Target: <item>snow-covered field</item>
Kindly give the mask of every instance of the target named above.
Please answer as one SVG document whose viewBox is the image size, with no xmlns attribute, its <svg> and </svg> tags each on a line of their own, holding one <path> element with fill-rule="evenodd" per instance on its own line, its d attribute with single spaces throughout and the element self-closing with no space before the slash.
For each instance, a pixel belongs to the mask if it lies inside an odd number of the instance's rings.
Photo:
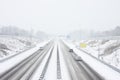
<svg viewBox="0 0 120 80">
<path fill-rule="evenodd" d="M 113 66 L 119 69 L 120 69 L 120 40 L 82 40 L 78 41 L 72 41 L 73 44 L 76 45 L 77 48 L 80 48 L 86 51 L 95 57 Z M 80 47 L 80 44 L 83 43 L 87 45 L 88 46 L 84 48 Z"/>
<path fill-rule="evenodd" d="M 19 53 L 31 48 L 32 47 L 34 47 L 38 42 L 39 44 L 40 40 L 31 38 L 20 37 L 10 36 L 0 36 L 0 60 L 4 59 L 11 56 Z"/>
</svg>

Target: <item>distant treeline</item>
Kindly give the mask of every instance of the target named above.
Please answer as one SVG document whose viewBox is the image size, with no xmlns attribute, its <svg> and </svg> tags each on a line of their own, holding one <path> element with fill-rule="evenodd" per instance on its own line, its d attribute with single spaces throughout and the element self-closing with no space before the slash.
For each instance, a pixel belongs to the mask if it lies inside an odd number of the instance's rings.
<svg viewBox="0 0 120 80">
<path fill-rule="evenodd" d="M 120 26 L 115 27 L 114 29 L 105 31 L 98 32 L 92 31 L 87 31 L 81 30 L 72 32 L 66 36 L 68 37 L 66 38 L 75 39 L 87 39 L 96 38 L 103 37 L 107 37 L 120 36 Z"/>
<path fill-rule="evenodd" d="M 94 37 L 98 36 L 96 37 L 103 36 L 101 37 L 108 36 L 120 36 L 120 27 L 118 25 L 115 29 L 106 31 L 100 32 L 98 32 L 94 33 L 94 32 L 90 35 L 92 36 L 96 36 Z"/>
<path fill-rule="evenodd" d="M 0 28 L 0 35 L 4 35 L 17 36 L 29 37 L 33 37 L 43 39 L 48 37 L 49 36 L 45 33 L 40 31 L 36 32 L 26 30 L 18 28 L 19 27 L 8 26 L 4 26 Z"/>
</svg>

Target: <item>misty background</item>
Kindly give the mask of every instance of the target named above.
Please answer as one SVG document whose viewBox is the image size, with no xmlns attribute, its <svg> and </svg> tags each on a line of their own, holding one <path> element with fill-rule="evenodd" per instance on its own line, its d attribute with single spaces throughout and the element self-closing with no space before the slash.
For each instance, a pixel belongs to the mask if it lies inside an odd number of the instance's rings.
<svg viewBox="0 0 120 80">
<path fill-rule="evenodd" d="M 29 34 L 36 35 L 40 34 L 39 35 L 43 36 L 47 34 L 63 35 L 67 35 L 68 37 L 76 34 L 80 34 L 78 36 L 82 35 L 83 33 L 88 36 L 103 36 L 107 35 L 111 36 L 116 35 L 118 36 L 119 33 L 114 33 L 114 30 L 116 30 L 116 27 L 120 25 L 120 0 L 75 0 L 0 0 L 0 22 L 1 34 L 5 33 L 7 31 L 10 31 L 5 34 L 11 34 L 15 33 L 17 35 L 23 35 L 23 33 L 26 33 L 26 35 L 31 35 Z M 18 32 L 22 31 L 22 33 L 21 34 Z M 15 31 L 14 29 L 16 29 L 16 32 L 13 31 Z M 10 29 L 8 27 L 11 26 Z M 13 27 L 17 27 L 15 28 L 13 29 Z"/>
</svg>

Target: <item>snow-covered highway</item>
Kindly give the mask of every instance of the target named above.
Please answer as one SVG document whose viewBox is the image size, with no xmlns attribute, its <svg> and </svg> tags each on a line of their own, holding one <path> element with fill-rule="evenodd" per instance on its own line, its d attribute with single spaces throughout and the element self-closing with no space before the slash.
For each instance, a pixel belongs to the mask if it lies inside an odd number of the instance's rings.
<svg viewBox="0 0 120 80">
<path fill-rule="evenodd" d="M 37 46 L 39 50 L 35 49 L 37 50 L 34 52 L 29 56 L 19 62 L 13 66 L 7 65 L 9 60 L 4 62 L 0 63 L 0 68 L 4 70 L 2 70 L 0 72 L 0 80 L 109 80 L 106 78 L 94 69 L 88 64 L 87 63 L 89 62 L 85 62 L 88 60 L 84 60 L 84 55 L 82 58 L 82 55 L 80 56 L 71 49 L 64 40 L 56 39 L 50 41 L 43 46 L 43 51 L 40 46 L 41 45 Z M 6 65 L 9 67 L 4 67 L 4 65 Z M 20 55 L 17 56 L 20 57 Z M 6 68 L 8 69 L 3 69 Z"/>
</svg>

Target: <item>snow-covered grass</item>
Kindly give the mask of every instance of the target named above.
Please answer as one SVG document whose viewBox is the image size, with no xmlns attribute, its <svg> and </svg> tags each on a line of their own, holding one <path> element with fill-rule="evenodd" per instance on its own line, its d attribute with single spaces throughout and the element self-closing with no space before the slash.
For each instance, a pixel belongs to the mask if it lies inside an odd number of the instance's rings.
<svg viewBox="0 0 120 80">
<path fill-rule="evenodd" d="M 83 59 L 83 61 L 84 61 L 94 70 L 98 73 L 104 78 L 106 79 L 104 80 L 120 80 L 120 73 L 111 68 L 98 60 L 97 60 L 89 55 L 85 53 L 82 51 L 81 52 L 78 48 L 77 49 L 74 41 L 74 44 L 72 40 L 72 42 L 68 40 L 63 40 L 66 45 L 70 47 L 70 48 L 74 50 L 75 53 Z M 95 51 L 91 49 L 93 48 L 89 47 L 91 48 L 86 47 L 88 48 L 82 50 L 90 51 L 89 54 L 91 51 Z M 84 41 L 83 39 L 82 43 Z M 96 54 L 98 54 L 97 52 Z"/>
<path fill-rule="evenodd" d="M 11 58 L 6 60 L 7 61 L 1 62 L 0 63 L 0 74 L 1 74 L 8 70 L 22 61 L 31 55 L 35 52 L 41 48 L 39 47 L 43 47 L 50 41 L 47 40 L 38 44 L 34 47 L 26 51 L 22 52 L 22 53 Z"/>
<path fill-rule="evenodd" d="M 31 38 L 33 39 L 29 38 L 22 37 L 10 36 L 0 36 L 0 60 L 8 57 L 12 55 L 14 55 L 21 52 L 26 50 L 30 48 L 35 46 L 36 44 L 40 42 L 40 40 L 35 39 Z"/>
<path fill-rule="evenodd" d="M 120 69 L 120 53 L 119 55 L 120 51 L 120 40 L 81 40 L 79 41 L 72 41 L 73 44 L 76 45 L 77 48 L 80 48 L 86 51 L 95 57 L 113 66 L 119 69 Z M 80 47 L 80 43 L 84 43 L 88 45 L 87 46 L 86 48 L 82 48 Z"/>
</svg>

